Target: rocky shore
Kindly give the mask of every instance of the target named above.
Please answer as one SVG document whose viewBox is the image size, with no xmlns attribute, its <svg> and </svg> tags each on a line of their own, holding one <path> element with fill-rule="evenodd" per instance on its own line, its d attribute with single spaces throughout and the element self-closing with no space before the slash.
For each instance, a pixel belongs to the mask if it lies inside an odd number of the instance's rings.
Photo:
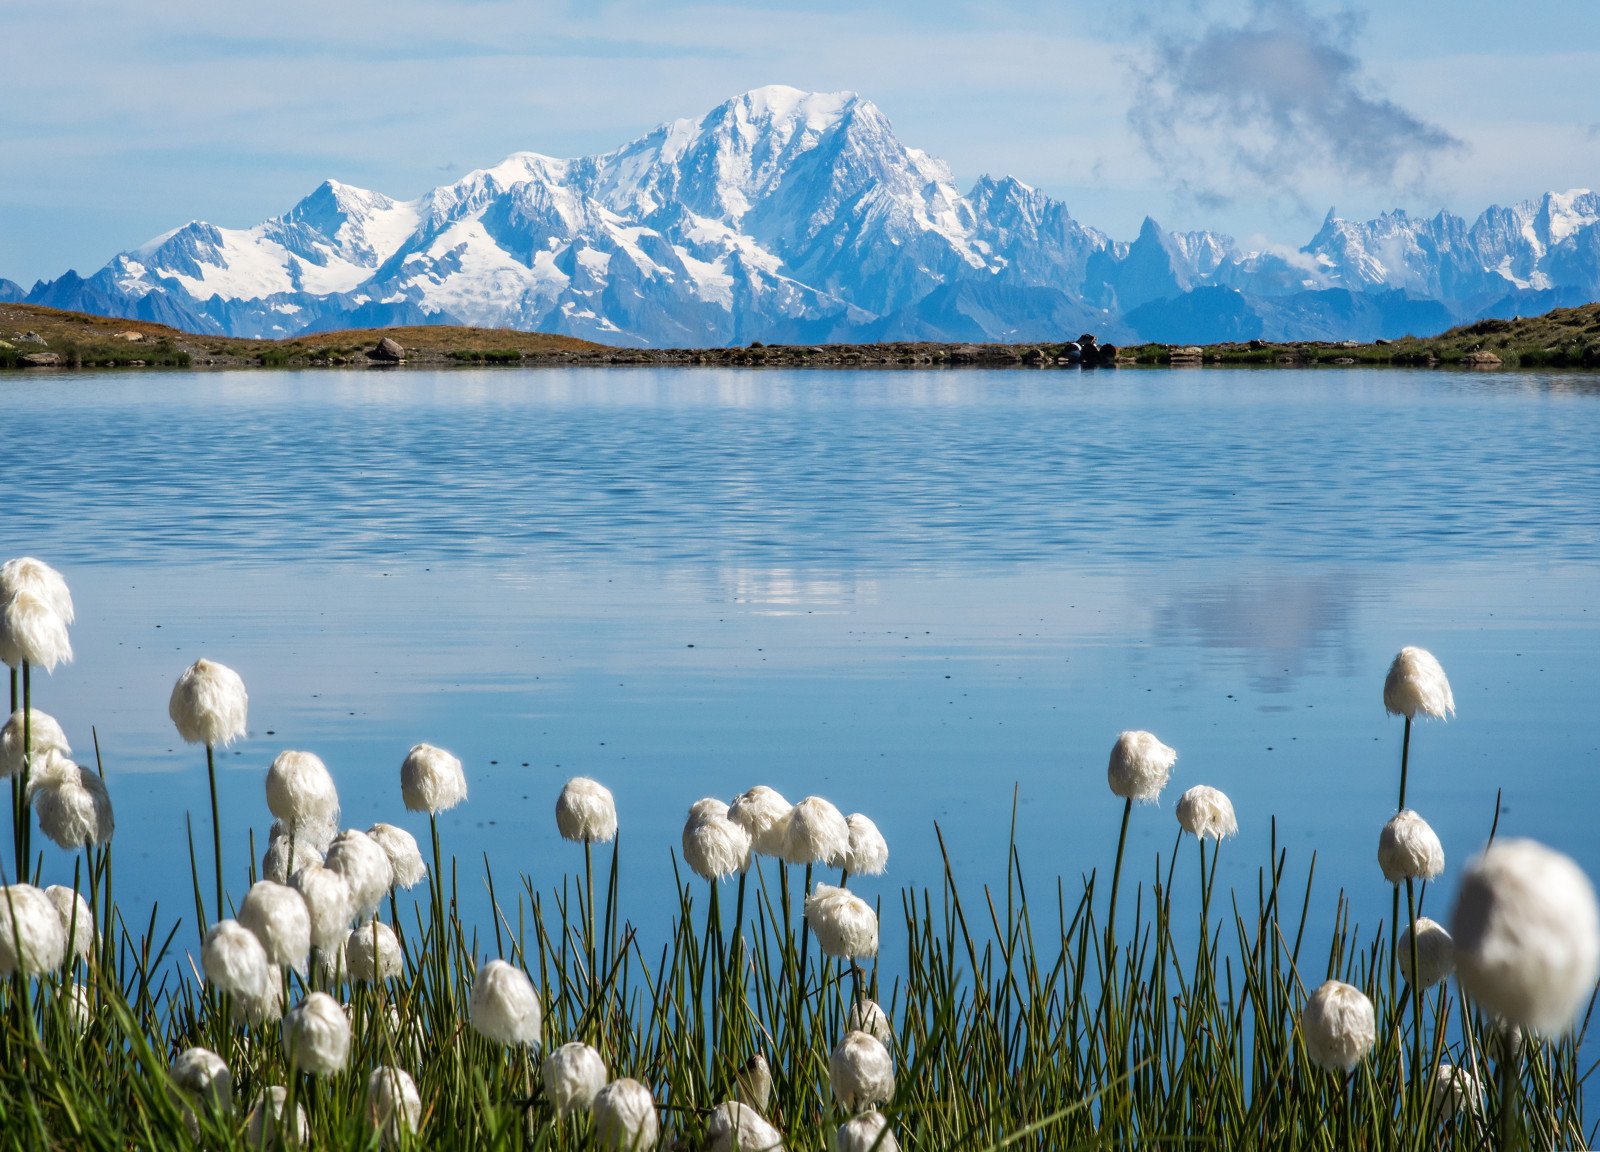
<svg viewBox="0 0 1600 1152">
<path fill-rule="evenodd" d="M 745 347 L 668 349 L 618 348 L 553 334 L 455 327 L 418 327 L 322 333 L 275 341 L 199 336 L 156 324 L 14 304 L 0 304 L 0 369 L 32 370 L 166 366 L 187 369 L 357 367 L 696 365 L 737 367 L 1082 369 L 1142 366 L 1201 367 L 1215 365 L 1326 366 L 1600 367 L 1600 304 L 1555 311 L 1540 317 L 1481 321 L 1431 338 L 1357 343 L 1242 341 L 1201 346 L 1148 344 L 1120 348 L 1098 342 L 1090 332 L 1056 342 L 1005 344 L 906 342 L 878 344 L 769 345 L 757 341 Z"/>
</svg>

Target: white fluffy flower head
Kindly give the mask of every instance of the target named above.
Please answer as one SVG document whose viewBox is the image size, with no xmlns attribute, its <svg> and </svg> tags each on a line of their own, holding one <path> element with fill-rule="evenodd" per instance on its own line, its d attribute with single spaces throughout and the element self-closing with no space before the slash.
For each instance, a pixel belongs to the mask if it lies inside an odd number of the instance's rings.
<svg viewBox="0 0 1600 1152">
<path fill-rule="evenodd" d="M 331 776 L 321 759 L 310 752 L 287 750 L 278 755 L 269 767 L 265 782 L 266 796 L 269 809 L 275 817 L 295 827 L 308 822 L 337 822 L 339 807 L 338 795 Z"/>
<path fill-rule="evenodd" d="M 685 861 L 696 874 L 707 881 L 714 881 L 741 872 L 748 866 L 752 842 L 748 831 L 727 816 L 727 806 L 711 798 L 697 802 L 691 808 L 682 833 L 682 848 Z"/>
<path fill-rule="evenodd" d="M 561 836 L 567 840 L 586 842 L 608 842 L 616 836 L 618 825 L 615 803 L 611 792 L 604 786 L 587 777 L 576 777 L 566 783 L 559 794 L 555 809 L 556 822 Z"/>
<path fill-rule="evenodd" d="M 1348 1074 L 1372 1048 L 1375 1041 L 1375 1014 L 1371 1002 L 1360 990 L 1349 984 L 1330 979 L 1313 992 L 1301 1014 L 1301 1027 L 1308 1055 L 1315 1063 L 1324 1068 Z"/>
<path fill-rule="evenodd" d="M 1431 988 L 1449 976 L 1454 969 L 1454 942 L 1445 928 L 1428 917 L 1418 917 L 1416 923 L 1416 974 L 1412 970 L 1412 932 L 1409 923 L 1400 933 L 1396 946 L 1399 972 L 1408 984 L 1415 986 L 1420 982 L 1422 989 Z"/>
<path fill-rule="evenodd" d="M 263 857 L 262 873 L 265 878 L 280 884 L 288 884 L 293 875 L 305 867 L 323 865 L 323 852 L 332 837 L 332 826 L 328 825 L 327 840 L 321 843 L 320 825 L 304 825 L 293 834 L 281 821 L 275 821 L 269 834 L 267 850 Z"/>
<path fill-rule="evenodd" d="M 1462 1113 L 1480 1117 L 1484 1112 L 1484 1093 L 1479 1083 L 1469 1070 L 1442 1063 L 1437 1070 L 1433 1088 L 1433 1100 L 1435 1116 L 1441 1123 L 1449 1123 Z"/>
<path fill-rule="evenodd" d="M 1455 945 L 1456 976 L 1463 991 L 1508 1023 L 1545 1036 L 1567 1031 L 1593 991 L 1600 968 L 1600 911 L 1593 886 L 1580 868 L 1568 857 L 1529 839 L 1499 839 L 1466 867 L 1449 924 Z"/>
<path fill-rule="evenodd" d="M 26 663 L 52 672 L 58 664 L 72 661 L 72 651 L 66 622 L 43 596 L 24 588 L 0 604 L 0 661 L 14 668 Z"/>
<path fill-rule="evenodd" d="M 282 1145 L 297 1148 L 305 1147 L 310 1137 L 310 1128 L 303 1107 L 296 1103 L 292 1118 L 286 1118 L 287 1090 L 280 1086 L 272 1086 L 265 1089 L 257 1100 L 248 1117 L 245 1132 L 245 1146 L 255 1152 L 272 1152 Z"/>
<path fill-rule="evenodd" d="M 574 1041 L 562 1045 L 551 1052 L 542 1064 L 542 1077 L 546 1097 L 552 1105 L 559 1119 L 590 1108 L 595 1097 L 607 1081 L 608 1073 L 604 1060 L 596 1049 L 581 1042 Z"/>
<path fill-rule="evenodd" d="M 783 820 L 782 840 L 779 855 L 787 863 L 796 865 L 817 864 L 842 868 L 850 854 L 850 834 L 848 824 L 843 815 L 832 803 L 818 796 L 808 796 L 794 806 Z"/>
<path fill-rule="evenodd" d="M 401 767 L 402 800 L 408 810 L 436 813 L 452 808 L 467 798 L 467 786 L 461 761 L 446 750 L 422 742 L 411 749 Z"/>
<path fill-rule="evenodd" d="M 105 783 L 95 772 L 77 765 L 52 752 L 48 756 L 43 771 L 31 781 L 29 792 L 41 831 L 55 844 L 68 851 L 106 843 L 114 835 L 115 823 L 111 801 Z"/>
<path fill-rule="evenodd" d="M 373 1071 L 368 1078 L 367 1097 L 368 1116 L 375 1129 L 379 1131 L 382 1145 L 387 1147 L 399 1142 L 402 1133 L 416 1133 L 421 1122 L 422 1106 L 420 1095 L 412 1077 L 402 1069 L 390 1066 L 381 1066 Z"/>
<path fill-rule="evenodd" d="M 375 982 L 400 977 L 403 969 L 403 957 L 398 938 L 389 925 L 377 920 L 358 925 L 350 932 L 345 945 L 345 955 L 349 974 L 352 980 Z"/>
<path fill-rule="evenodd" d="M 830 1055 L 829 1064 L 831 1086 L 835 1097 L 847 1111 L 856 1112 L 890 1101 L 893 1097 L 895 1085 L 893 1062 L 886 1046 L 875 1037 L 865 1032 L 855 1031 L 847 1034 Z"/>
<path fill-rule="evenodd" d="M 804 914 L 824 954 L 841 958 L 855 958 L 875 955 L 878 947 L 878 920 L 873 908 L 864 900 L 845 889 L 818 882 L 805 901 Z"/>
<path fill-rule="evenodd" d="M 248 698 L 242 679 L 235 671 L 222 664 L 201 658 L 182 673 L 175 684 L 169 702 L 169 715 L 183 740 L 212 747 L 222 747 L 245 735 L 247 726 Z"/>
<path fill-rule="evenodd" d="M 1432 654 L 1421 648 L 1405 647 L 1396 655 L 1386 676 L 1383 695 L 1387 713 L 1413 718 L 1419 714 L 1444 720 L 1454 714 L 1455 708 L 1452 691 L 1442 666 Z"/>
<path fill-rule="evenodd" d="M 782 1135 L 752 1107 L 738 1101 L 725 1101 L 714 1109 L 707 1123 L 708 1152 L 783 1152 Z"/>
<path fill-rule="evenodd" d="M 364 832 L 351 829 L 340 833 L 329 846 L 324 863 L 327 868 L 344 877 L 349 887 L 357 916 L 372 916 L 390 887 L 393 871 L 388 855 L 381 846 Z"/>
<path fill-rule="evenodd" d="M 474 979 L 471 992 L 470 1021 L 475 1030 L 490 1040 L 501 1044 L 537 1048 L 541 1040 L 542 1006 L 530 979 L 522 970 L 503 960 L 494 959 L 481 966 Z"/>
<path fill-rule="evenodd" d="M 0 603 L 8 601 L 21 592 L 27 591 L 43 600 L 68 626 L 75 621 L 75 610 L 68 584 L 60 572 L 44 562 L 31 557 L 20 557 L 0 564 Z"/>
<path fill-rule="evenodd" d="M 596 1096 L 591 1108 L 598 1145 L 609 1152 L 652 1152 L 659 1139 L 659 1122 L 654 1102 L 649 1089 L 636 1080 L 624 1078 L 608 1083 Z"/>
<path fill-rule="evenodd" d="M 1108 783 L 1114 794 L 1122 798 L 1144 802 L 1154 802 L 1166 784 L 1178 754 L 1148 731 L 1123 731 L 1111 751 L 1108 768 Z"/>
<path fill-rule="evenodd" d="M 769 1064 L 760 1053 L 754 1053 L 738 1071 L 735 1078 L 735 1094 L 737 1099 L 765 1115 L 769 1105 L 772 1085 L 772 1077 Z"/>
<path fill-rule="evenodd" d="M 248 1001 L 256 1001 L 266 996 L 269 985 L 276 983 L 267 954 L 257 937 L 235 919 L 224 919 L 212 925 L 205 935 L 202 947 L 202 966 L 207 982 L 214 985 L 222 991 Z"/>
<path fill-rule="evenodd" d="M 86 960 L 94 948 L 96 928 L 90 908 L 83 896 L 72 889 L 61 885 L 52 885 L 44 889 L 44 894 L 56 910 L 62 924 L 64 944 L 67 955 Z"/>
<path fill-rule="evenodd" d="M 292 969 L 304 976 L 310 951 L 312 926 L 310 912 L 301 893 L 292 887 L 264 879 L 251 886 L 239 907 L 236 919 L 261 942 L 271 964 Z"/>
<path fill-rule="evenodd" d="M 171 1065 L 170 1074 L 176 1086 L 193 1097 L 204 1106 L 210 1105 L 223 1115 L 231 1111 L 233 1106 L 231 1073 L 225 1061 L 213 1051 L 202 1047 L 191 1047 L 180 1054 Z"/>
<path fill-rule="evenodd" d="M 1209 838 L 1217 840 L 1237 835 L 1238 826 L 1234 808 L 1228 797 L 1218 789 L 1204 785 L 1196 785 L 1183 793 L 1176 806 L 1177 819 L 1183 829 L 1200 839 Z"/>
<path fill-rule="evenodd" d="M 885 1115 L 874 1110 L 854 1116 L 837 1130 L 832 1143 L 834 1152 L 900 1152 L 900 1147 Z"/>
<path fill-rule="evenodd" d="M 876 1001 L 869 999 L 862 999 L 853 1004 L 847 1018 L 847 1030 L 854 1032 L 863 1032 L 873 1036 L 887 1047 L 892 1047 L 896 1041 L 892 1023 L 884 1010 Z"/>
<path fill-rule="evenodd" d="M 320 951 L 331 952 L 340 948 L 356 912 L 349 885 L 342 875 L 318 864 L 308 866 L 295 873 L 290 884 L 302 897 L 310 915 L 312 945 Z"/>
<path fill-rule="evenodd" d="M 1445 859 L 1441 842 L 1428 823 L 1415 811 L 1405 809 L 1392 816 L 1381 831 L 1377 859 L 1386 879 L 1394 885 L 1410 879 L 1430 880 L 1436 878 L 1444 871 Z"/>
<path fill-rule="evenodd" d="M 875 876 L 883 874 L 887 867 L 889 852 L 887 842 L 874 822 L 864 814 L 856 813 L 848 816 L 849 851 L 843 868 L 852 875 Z"/>
<path fill-rule="evenodd" d="M 30 885 L 20 883 L 0 886 L 0 977 L 8 977 L 18 972 L 27 975 L 37 975 L 61 967 L 66 955 L 66 935 L 55 905 L 42 891 Z"/>
<path fill-rule="evenodd" d="M 71 751 L 61 725 L 51 716 L 37 709 L 31 709 L 26 719 L 27 740 L 34 762 L 38 764 L 49 758 L 52 752 L 66 757 Z M 23 711 L 19 710 L 12 714 L 0 730 L 0 778 L 19 776 L 24 766 L 24 734 L 25 720 Z"/>
<path fill-rule="evenodd" d="M 391 869 L 391 887 L 411 888 L 425 878 L 427 871 L 417 841 L 408 830 L 387 823 L 377 823 L 367 830 L 367 835 L 382 848 L 389 860 Z"/>
<path fill-rule="evenodd" d="M 764 785 L 757 785 L 736 798 L 729 807 L 728 816 L 750 834 L 754 851 L 767 856 L 780 856 L 785 818 L 793 806 L 777 791 Z"/>
<path fill-rule="evenodd" d="M 285 1016 L 283 1023 L 283 1042 L 285 1054 L 293 1068 L 314 1075 L 329 1075 L 343 1069 L 348 1060 L 351 1041 L 350 1023 L 341 1005 L 330 995 L 320 992 L 312 992 Z"/>
</svg>

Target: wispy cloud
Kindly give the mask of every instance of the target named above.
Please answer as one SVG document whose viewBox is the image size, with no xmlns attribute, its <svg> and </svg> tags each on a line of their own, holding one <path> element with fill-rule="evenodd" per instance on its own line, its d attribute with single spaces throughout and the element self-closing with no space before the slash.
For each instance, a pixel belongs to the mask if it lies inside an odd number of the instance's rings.
<svg viewBox="0 0 1600 1152">
<path fill-rule="evenodd" d="M 1300 207 L 1310 188 L 1325 188 L 1329 175 L 1363 186 L 1389 186 L 1418 180 L 1435 158 L 1466 146 L 1445 129 L 1419 118 L 1385 95 L 1366 74 L 1356 51 L 1362 25 L 1350 12 L 1326 19 L 1309 11 L 1300 0 L 1257 0 L 1244 22 L 1214 21 L 1181 38 L 1169 34 L 1154 41 L 1136 69 L 1139 81 L 1128 119 L 1138 138 L 1175 187 L 1203 204 L 1220 205 L 1241 197 L 1272 197 Z"/>
</svg>

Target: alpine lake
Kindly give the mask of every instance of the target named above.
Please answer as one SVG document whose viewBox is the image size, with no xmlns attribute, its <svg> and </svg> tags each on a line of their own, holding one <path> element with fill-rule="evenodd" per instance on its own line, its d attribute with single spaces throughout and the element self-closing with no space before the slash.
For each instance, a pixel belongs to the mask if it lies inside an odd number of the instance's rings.
<svg viewBox="0 0 1600 1152">
<path fill-rule="evenodd" d="M 944 865 L 936 826 L 963 891 L 1004 884 L 1012 830 L 1024 874 L 1041 897 L 1112 865 L 1122 804 L 1106 787 L 1106 758 L 1120 730 L 1148 728 L 1180 753 L 1161 803 L 1132 812 L 1126 883 L 1149 888 L 1177 842 L 1176 796 L 1198 782 L 1230 794 L 1241 832 L 1220 851 L 1219 887 L 1254 896 L 1274 839 L 1297 889 L 1315 860 L 1310 921 L 1330 924 L 1341 888 L 1364 934 L 1389 915 L 1392 891 L 1375 863 L 1378 832 L 1395 807 L 1402 723 L 1382 708 L 1384 671 L 1402 645 L 1429 648 L 1451 677 L 1458 714 L 1414 729 L 1408 800 L 1440 833 L 1448 863 L 1422 910 L 1445 921 L 1458 874 L 1499 817 L 1499 832 L 1542 839 L 1600 877 L 1593 817 L 1600 781 L 1600 375 L 1406 370 L 806 371 L 631 368 L 72 374 L 0 380 L 7 478 L 0 516 L 5 555 L 36 555 L 65 572 L 77 601 L 73 662 L 34 679 L 34 705 L 61 719 L 81 763 L 101 757 L 116 810 L 116 893 L 129 924 L 193 917 L 187 821 L 203 884 L 211 874 L 205 753 L 180 742 L 166 714 L 174 678 L 202 654 L 239 670 L 250 692 L 250 734 L 219 758 L 223 845 L 234 900 L 266 843 L 265 767 L 283 748 L 314 750 L 334 772 L 347 827 L 397 822 L 426 842 L 427 818 L 402 808 L 398 765 L 415 742 L 443 745 L 465 761 L 471 797 L 439 820 L 485 955 L 494 949 L 482 868 L 553 891 L 582 867 L 582 850 L 559 839 L 551 811 L 566 778 L 591 775 L 616 794 L 625 882 L 621 900 L 648 953 L 677 907 L 672 861 L 689 804 L 768 783 L 793 800 L 815 793 L 875 819 L 891 846 L 888 873 L 851 884 L 883 907 L 883 963 L 893 968 L 902 889 L 938 888 Z M 74 857 L 44 843 L 44 883 L 72 883 Z M 1174 900 L 1193 906 L 1198 889 L 1182 855 Z"/>
</svg>

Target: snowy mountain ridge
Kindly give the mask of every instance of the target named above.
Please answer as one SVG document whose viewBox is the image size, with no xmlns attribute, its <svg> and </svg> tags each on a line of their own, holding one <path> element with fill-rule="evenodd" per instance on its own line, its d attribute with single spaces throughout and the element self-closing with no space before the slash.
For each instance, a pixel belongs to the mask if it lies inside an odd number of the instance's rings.
<svg viewBox="0 0 1600 1152">
<path fill-rule="evenodd" d="M 1087 327 L 1113 339 L 1336 338 L 1401 334 L 1392 331 L 1600 298 L 1600 196 L 1580 189 L 1487 210 L 1473 223 L 1446 213 L 1422 220 L 1398 210 L 1361 223 L 1329 217 L 1299 254 L 1247 252 L 1215 232 L 1172 233 L 1147 219 L 1136 240 L 1122 243 L 1073 219 L 1064 204 L 1010 177 L 982 177 L 963 195 L 945 163 L 901 143 L 878 107 L 854 93 L 812 93 L 776 86 L 747 91 L 696 120 L 675 120 L 609 153 L 566 160 L 522 151 L 407 202 L 329 179 L 281 216 L 241 230 L 194 221 L 119 255 L 88 279 L 70 273 L 28 291 L 28 302 L 164 322 L 197 331 L 264 337 L 351 326 L 437 322 L 551 331 L 618 344 L 683 346 L 788 341 L 1067 338 Z"/>
</svg>

